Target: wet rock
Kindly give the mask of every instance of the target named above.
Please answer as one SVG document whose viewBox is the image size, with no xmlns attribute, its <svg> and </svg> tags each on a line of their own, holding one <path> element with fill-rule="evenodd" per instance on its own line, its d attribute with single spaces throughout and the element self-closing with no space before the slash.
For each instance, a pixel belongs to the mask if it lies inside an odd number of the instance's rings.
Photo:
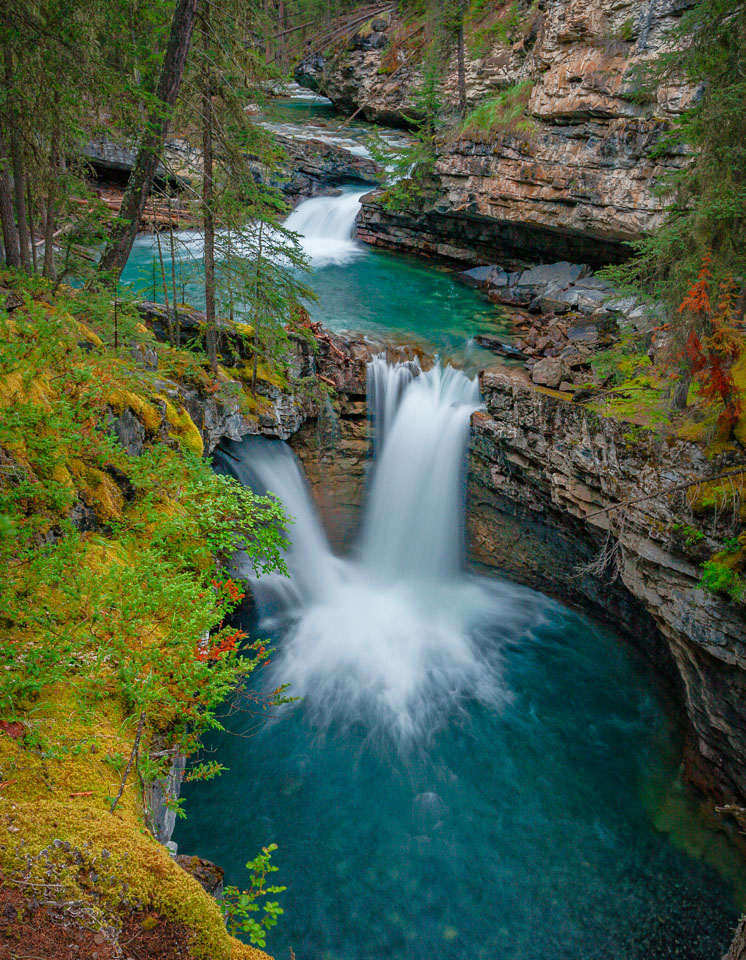
<svg viewBox="0 0 746 960">
<path fill-rule="evenodd" d="M 728 454 L 711 463 L 698 445 L 637 427 L 632 438 L 630 424 L 591 412 L 582 404 L 546 395 L 502 373 L 484 373 L 479 377 L 486 410 L 473 415 L 468 520 L 472 559 L 590 610 L 629 635 L 662 675 L 669 677 L 687 715 L 692 733 L 687 770 L 705 790 L 743 805 L 746 794 L 746 735 L 742 705 L 746 698 L 746 607 L 717 597 L 702 587 L 700 560 L 671 531 L 692 521 L 686 494 L 637 499 L 697 477 L 717 474 L 728 462 Z M 724 535 L 714 520 L 704 528 L 708 556 L 717 551 Z M 615 566 L 599 572 L 598 559 L 604 549 L 619 543 Z M 626 502 L 623 516 L 602 511 Z"/>
<path fill-rule="evenodd" d="M 281 145 L 288 158 L 271 170 L 262 166 L 255 157 L 252 164 L 253 175 L 260 181 L 272 185 L 283 192 L 292 205 L 310 197 L 337 194 L 339 186 L 351 183 L 371 186 L 380 183 L 383 172 L 381 165 L 369 157 L 361 156 L 339 145 L 316 139 L 299 139 L 275 134 L 275 138 Z"/>
<path fill-rule="evenodd" d="M 491 350 L 504 356 L 525 361 L 528 357 L 517 344 L 511 344 L 490 335 L 478 335 L 474 338 L 478 344 L 487 349 Z"/>
</svg>

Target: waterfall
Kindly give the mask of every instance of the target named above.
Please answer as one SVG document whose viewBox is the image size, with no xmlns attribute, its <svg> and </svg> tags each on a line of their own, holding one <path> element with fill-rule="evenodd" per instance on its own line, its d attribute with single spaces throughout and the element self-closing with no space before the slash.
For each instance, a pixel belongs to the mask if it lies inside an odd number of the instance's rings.
<svg viewBox="0 0 746 960">
<path fill-rule="evenodd" d="M 470 415 L 479 405 L 478 385 L 459 370 L 439 365 L 424 373 L 413 363 L 389 365 L 380 357 L 369 363 L 368 375 L 379 441 L 361 543 L 353 559 L 334 556 L 324 535 L 298 464 L 286 444 L 252 437 L 232 446 L 237 458 L 218 460 L 218 469 L 227 469 L 259 491 L 273 490 L 294 517 L 287 560 L 291 578 L 263 577 L 252 586 L 265 628 L 282 623 L 282 635 L 269 672 L 269 683 L 290 682 L 294 694 L 304 698 L 306 712 L 323 729 L 335 723 L 365 723 L 372 734 L 391 733 L 400 748 L 428 736 L 469 697 L 497 706 L 507 697 L 500 676 L 499 650 L 480 648 L 480 631 L 498 616 L 508 627 L 526 614 L 515 598 L 517 588 L 468 576 L 462 571 L 463 479 Z"/>
<path fill-rule="evenodd" d="M 374 450 L 380 452 L 384 440 L 390 429 L 396 411 L 404 391 L 421 371 L 419 360 L 388 364 L 382 354 L 368 364 L 367 373 L 367 401 L 368 411 L 373 423 L 374 431 Z"/>
<path fill-rule="evenodd" d="M 302 202 L 284 223 L 286 227 L 300 236 L 301 244 L 315 268 L 334 264 L 342 264 L 363 255 L 365 251 L 353 238 L 355 220 L 360 208 L 360 199 L 368 190 L 345 191 L 334 197 L 316 197 Z"/>
<path fill-rule="evenodd" d="M 479 405 L 479 393 L 476 379 L 471 380 L 453 367 L 437 365 L 415 377 L 409 364 L 389 365 L 377 357 L 369 366 L 369 377 L 376 395 L 375 411 L 379 453 L 363 533 L 363 559 L 371 574 L 390 580 L 412 577 L 444 580 L 458 573 L 461 566 L 461 537 L 463 502 L 462 471 L 471 415 Z"/>
</svg>

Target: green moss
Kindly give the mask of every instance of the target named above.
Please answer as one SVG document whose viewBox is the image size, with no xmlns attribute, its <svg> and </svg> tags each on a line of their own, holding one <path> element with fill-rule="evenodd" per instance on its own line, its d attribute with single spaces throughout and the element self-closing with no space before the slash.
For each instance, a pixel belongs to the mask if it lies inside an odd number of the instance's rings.
<svg viewBox="0 0 746 960">
<path fill-rule="evenodd" d="M 738 509 L 741 520 L 746 521 L 746 472 L 735 472 L 726 479 L 699 484 L 691 488 L 688 493 L 688 502 L 694 513 L 699 515 L 721 513 L 725 511 L 732 514 L 734 507 Z"/>
<path fill-rule="evenodd" d="M 147 433 L 152 436 L 156 435 L 160 429 L 162 422 L 162 417 L 156 406 L 151 402 L 133 391 L 122 388 L 117 388 L 109 394 L 109 403 L 114 413 L 121 414 L 126 409 L 130 409 L 140 421 L 145 428 Z"/>
<path fill-rule="evenodd" d="M 167 727 L 179 745 L 186 729 L 196 743 L 206 711 L 214 710 L 246 665 L 203 664 L 194 654 L 198 639 L 219 623 L 225 612 L 209 586 L 220 548 L 211 531 L 221 528 L 220 540 L 230 543 L 238 517 L 248 516 L 244 490 L 233 491 L 217 479 L 206 464 L 180 452 L 203 453 L 201 437 L 187 410 L 164 400 L 168 426 L 180 449 L 157 442 L 165 419 L 154 397 L 156 378 L 145 370 L 133 375 L 132 361 L 88 336 L 74 316 L 54 306 L 55 287 L 22 277 L 16 288 L 30 292 L 11 320 L 0 306 L 0 403 L 2 407 L 4 468 L 0 481 L 0 566 L 3 570 L 3 643 L 0 647 L 0 718 L 20 722 L 23 734 L 15 738 L 0 729 L 0 821 L 8 829 L 0 848 L 0 871 L 7 876 L 19 867 L 17 847 L 33 858 L 56 838 L 95 855 L 109 850 L 111 869 L 152 914 L 188 925 L 194 957 L 257 959 L 266 955 L 229 937 L 217 903 L 173 861 L 147 830 L 139 779 L 133 770 L 113 816 L 109 811 L 132 749 L 140 703 L 147 703 L 140 766 L 145 770 L 148 737 Z M 109 436 L 108 409 L 133 411 L 154 441 L 141 457 L 132 457 Z M 77 496 L 90 505 L 104 526 L 84 533 L 68 521 Z M 75 894 L 95 911 L 106 902 L 71 870 Z M 99 317 L 105 305 L 78 292 L 80 311 Z M 157 676 L 154 695 L 141 701 L 142 679 Z M 115 476 L 129 482 L 134 498 L 125 500 Z M 80 346 L 81 337 L 98 347 L 95 351 Z M 33 300 L 37 289 L 51 302 Z"/>
<path fill-rule="evenodd" d="M 200 457 L 204 456 L 204 442 L 198 429 L 185 407 L 181 406 L 177 409 L 172 403 L 164 398 L 166 410 L 166 417 L 172 429 L 169 432 L 169 436 L 177 441 L 182 449 L 188 450 Z"/>
<path fill-rule="evenodd" d="M 122 492 L 109 474 L 95 467 L 88 465 L 78 458 L 73 458 L 68 465 L 68 473 L 77 479 L 76 485 L 86 503 L 93 508 L 98 519 L 104 522 L 108 522 L 122 516 L 124 501 Z"/>
</svg>

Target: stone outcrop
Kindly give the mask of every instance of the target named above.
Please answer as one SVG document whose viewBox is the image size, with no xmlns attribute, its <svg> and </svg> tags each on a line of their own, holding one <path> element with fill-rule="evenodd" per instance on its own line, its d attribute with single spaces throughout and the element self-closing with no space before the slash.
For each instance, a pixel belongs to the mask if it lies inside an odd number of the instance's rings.
<svg viewBox="0 0 746 960">
<path fill-rule="evenodd" d="M 362 394 L 343 394 L 333 403 L 326 404 L 314 420 L 310 420 L 290 439 L 290 445 L 301 463 L 314 500 L 332 548 L 339 553 L 346 553 L 356 541 L 362 510 L 371 445 L 370 427 L 364 391 Z"/>
<path fill-rule="evenodd" d="M 382 207 L 379 194 L 365 198 L 360 238 L 377 244 L 474 262 L 558 260 L 558 255 L 595 265 L 619 259 L 629 251 L 625 244 L 660 225 L 664 200 L 654 192 L 657 180 L 686 163 L 686 154 L 670 149 L 652 158 L 673 117 L 689 104 L 698 92 L 684 85 L 660 87 L 652 97 L 641 90 L 636 71 L 667 46 L 667 33 L 691 0 L 617 0 L 613 5 L 596 0 L 523 0 L 517 5 L 505 3 L 467 37 L 466 81 L 470 108 L 511 96 L 525 103 L 525 117 L 519 121 L 495 103 L 492 129 L 456 125 L 438 146 L 432 186 L 421 199 L 393 212 Z M 342 56 L 325 64 L 319 57 L 302 65 L 297 74 L 300 82 L 321 90 L 343 110 L 359 110 L 370 119 L 403 122 L 416 111 L 416 91 L 422 79 L 420 63 L 403 25 L 394 20 L 380 33 L 386 43 L 373 42 L 375 32 L 356 38 Z M 453 111 L 458 101 L 455 55 L 449 64 L 439 93 Z"/>
<path fill-rule="evenodd" d="M 284 153 L 284 157 L 275 168 L 269 169 L 256 156 L 249 158 L 253 177 L 279 189 L 293 206 L 306 198 L 323 195 L 333 195 L 341 184 L 355 183 L 373 186 L 381 182 L 383 169 L 373 158 L 359 155 L 339 145 L 315 138 L 299 138 L 273 133 L 273 138 Z M 125 184 L 134 166 L 136 155 L 135 144 L 128 142 L 117 142 L 102 134 L 83 148 L 83 158 L 96 175 L 103 180 Z M 161 164 L 157 168 L 156 181 L 159 185 L 170 181 L 178 188 L 187 186 L 201 169 L 202 156 L 185 140 L 170 140 L 165 149 L 168 169 Z"/>
<path fill-rule="evenodd" d="M 486 408 L 474 415 L 469 474 L 468 531 L 471 556 L 476 564 L 495 570 L 575 604 L 626 632 L 676 685 L 691 733 L 688 757 L 690 777 L 717 796 L 743 803 L 746 791 L 746 607 L 715 596 L 700 585 L 702 561 L 721 549 L 725 533 L 715 520 L 705 522 L 705 537 L 692 546 L 682 533 L 693 520 L 686 491 L 638 499 L 701 477 L 712 476 L 728 464 L 727 455 L 713 463 L 696 444 L 662 436 L 603 416 L 544 393 L 505 374 L 485 373 L 480 380 Z"/>
<path fill-rule="evenodd" d="M 354 153 L 338 145 L 314 138 L 304 139 L 282 136 L 275 133 L 274 137 L 283 149 L 287 157 L 275 171 L 269 172 L 256 161 L 253 166 L 255 176 L 281 190 L 290 203 L 294 206 L 301 201 L 315 196 L 334 195 L 340 185 L 352 183 L 371 185 L 379 183 L 382 177 L 382 167 L 374 160 Z"/>
<path fill-rule="evenodd" d="M 206 453 L 210 453 L 222 438 L 238 440 L 245 436 L 259 434 L 286 440 L 298 432 L 307 419 L 317 417 L 325 401 L 313 392 L 304 392 L 260 375 L 257 381 L 257 397 L 249 401 L 245 382 L 232 377 L 222 368 L 219 377 L 224 388 L 216 393 L 203 390 L 199 386 L 164 378 L 156 383 L 162 399 L 186 409 L 200 433 Z M 309 329 L 309 336 L 292 335 L 289 373 L 295 381 L 309 381 L 318 376 L 339 395 L 365 396 L 365 364 L 371 348 L 361 342 L 340 337 L 314 324 Z M 250 345 L 238 325 L 225 320 L 217 320 L 221 367 L 244 369 L 252 356 Z M 125 449 L 136 455 L 142 452 L 146 431 L 131 410 L 124 409 L 111 423 Z M 164 305 L 144 300 L 136 305 L 146 325 L 159 341 L 168 341 L 168 316 Z M 205 314 L 193 308 L 180 306 L 177 313 L 183 342 L 198 340 L 204 343 L 206 324 Z M 132 347 L 136 361 L 151 369 L 157 369 L 157 353 L 144 342 Z M 169 432 L 164 412 L 163 431 Z"/>
<path fill-rule="evenodd" d="M 593 275 L 589 266 L 561 261 L 512 272 L 496 265 L 475 267 L 458 275 L 468 285 L 484 290 L 492 302 L 522 308 L 510 318 L 517 338 L 509 344 L 491 335 L 478 335 L 476 339 L 479 344 L 500 354 L 522 360 L 534 383 L 556 389 L 575 389 L 573 384 L 587 385 L 595 379 L 590 364 L 594 354 L 609 347 L 619 340 L 621 327 L 631 329 L 647 343 L 651 360 L 664 343 L 660 336 L 652 338 L 652 331 L 660 322 L 656 309 L 635 296 L 623 295 L 606 281 Z"/>
</svg>

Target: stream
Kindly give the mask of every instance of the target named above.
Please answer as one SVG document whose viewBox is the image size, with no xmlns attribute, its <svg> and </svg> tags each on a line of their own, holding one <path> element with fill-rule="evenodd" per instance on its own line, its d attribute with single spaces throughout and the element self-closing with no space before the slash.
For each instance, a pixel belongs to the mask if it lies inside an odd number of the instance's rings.
<svg viewBox="0 0 746 960">
<path fill-rule="evenodd" d="M 492 305 L 439 268 L 363 247 L 351 238 L 360 190 L 349 186 L 336 197 L 308 199 L 289 216 L 288 225 L 300 234 L 313 266 L 310 283 L 321 299 L 311 313 L 333 330 L 353 330 L 425 344 L 445 359 L 424 373 L 415 363 L 369 362 L 368 407 L 375 428 L 360 541 L 342 558 L 331 550 L 298 464 L 286 443 L 254 437 L 217 448 L 214 466 L 257 490 L 275 492 L 292 515 L 289 579 L 274 574 L 251 584 L 256 608 L 240 625 L 276 648 L 270 663 L 251 678 L 250 689 L 263 694 L 286 682 L 299 700 L 265 722 L 238 704 L 225 719 L 226 732 L 208 737 L 208 754 L 230 770 L 214 782 L 185 784 L 188 819 L 178 822 L 175 837 L 181 850 L 209 858 L 225 868 L 227 884 L 248 885 L 247 861 L 272 842 L 283 913 L 266 950 L 281 960 L 426 960 L 467 956 L 483 960 L 717 960 L 727 947 L 745 887 L 734 852 L 706 821 L 680 777 L 681 743 L 650 667 L 611 632 L 533 590 L 467 572 L 464 554 L 464 473 L 471 415 L 480 405 L 477 381 L 445 357 L 470 370 L 475 333 L 499 330 L 505 321 Z M 124 279 L 132 281 L 149 266 L 153 238 L 139 238 Z"/>
</svg>

